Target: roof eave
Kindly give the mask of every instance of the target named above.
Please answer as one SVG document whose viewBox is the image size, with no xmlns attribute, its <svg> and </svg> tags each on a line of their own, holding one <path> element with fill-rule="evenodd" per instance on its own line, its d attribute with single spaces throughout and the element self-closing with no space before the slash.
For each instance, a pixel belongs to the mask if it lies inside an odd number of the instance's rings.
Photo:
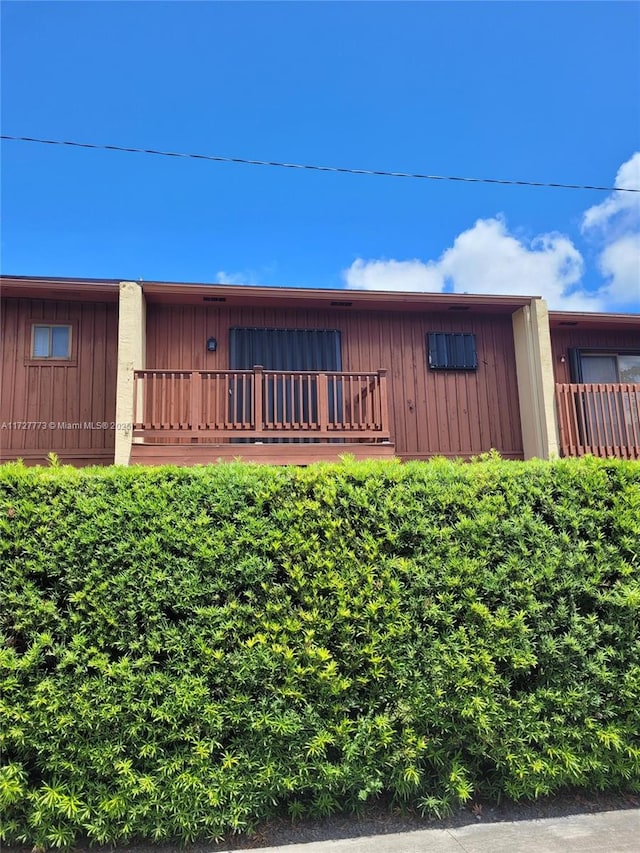
<svg viewBox="0 0 640 853">
<path fill-rule="evenodd" d="M 233 304 L 257 304 L 266 303 L 282 305 L 313 304 L 331 307 L 331 303 L 336 303 L 335 307 L 353 307 L 394 310 L 411 310 L 416 308 L 445 307 L 455 306 L 509 309 L 514 311 L 538 297 L 473 294 L 386 291 L 374 290 L 298 288 L 213 284 L 154 282 L 143 282 L 142 286 L 146 296 L 152 301 L 164 301 L 199 298 L 217 298 Z"/>
<path fill-rule="evenodd" d="M 636 327 L 640 330 L 640 314 L 634 313 L 581 312 L 557 311 L 549 311 L 549 321 L 551 329 L 561 329 L 566 327 L 593 328 L 606 328 L 610 329 Z"/>
<path fill-rule="evenodd" d="M 4 297 L 31 298 L 53 300 L 66 300 L 64 299 L 95 301 L 118 301 L 119 284 L 118 280 L 100 279 L 87 279 L 9 276 L 0 276 L 0 294 Z"/>
</svg>

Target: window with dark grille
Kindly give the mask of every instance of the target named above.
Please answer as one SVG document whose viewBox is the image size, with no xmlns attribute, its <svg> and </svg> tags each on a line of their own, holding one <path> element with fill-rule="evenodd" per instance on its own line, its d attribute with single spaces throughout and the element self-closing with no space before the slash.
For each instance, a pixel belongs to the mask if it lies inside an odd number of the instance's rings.
<svg viewBox="0 0 640 853">
<path fill-rule="evenodd" d="M 340 334 L 339 330 L 308 329 L 254 328 L 230 328 L 230 369 L 250 369 L 257 365 L 261 365 L 268 370 L 322 371 L 338 371 L 342 370 Z"/>
<path fill-rule="evenodd" d="M 250 370 L 259 364 L 271 374 L 264 377 L 262 419 L 268 422 L 284 422 L 307 423 L 317 421 L 318 396 L 316 372 L 338 372 L 342 370 L 341 339 L 339 330 L 262 328 L 230 328 L 230 369 L 235 370 Z M 242 421 L 251 417 L 253 376 L 238 376 L 232 382 L 229 405 L 231 421 Z M 328 414 L 330 423 L 342 408 L 342 379 L 331 375 L 328 380 Z M 310 376 L 297 380 L 293 372 L 308 372 Z M 313 441 L 314 439 L 291 438 L 287 441 Z M 273 442 L 285 439 L 264 439 Z"/>
<path fill-rule="evenodd" d="M 447 370 L 476 370 L 478 366 L 475 333 L 450 333 L 432 332 L 427 335 L 428 347 L 428 361 L 430 369 Z"/>
</svg>

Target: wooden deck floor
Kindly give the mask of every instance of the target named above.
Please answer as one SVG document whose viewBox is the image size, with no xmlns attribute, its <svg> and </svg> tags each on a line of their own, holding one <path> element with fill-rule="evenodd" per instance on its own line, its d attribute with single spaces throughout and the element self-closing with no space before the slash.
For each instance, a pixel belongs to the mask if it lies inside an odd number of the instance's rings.
<svg viewBox="0 0 640 853">
<path fill-rule="evenodd" d="M 318 443 L 296 444 L 184 444 L 137 444 L 132 445 L 131 464 L 146 465 L 175 465 L 184 466 L 239 461 L 278 465 L 305 465 L 320 461 L 337 462 L 345 453 L 359 459 L 390 459 L 395 456 L 394 444 L 372 443 Z"/>
</svg>

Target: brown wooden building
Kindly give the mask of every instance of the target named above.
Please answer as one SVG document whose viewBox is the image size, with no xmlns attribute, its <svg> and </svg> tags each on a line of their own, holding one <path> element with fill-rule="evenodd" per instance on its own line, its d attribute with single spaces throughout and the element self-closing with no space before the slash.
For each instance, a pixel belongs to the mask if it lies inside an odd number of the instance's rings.
<svg viewBox="0 0 640 853">
<path fill-rule="evenodd" d="M 552 312 L 550 316 L 550 331 L 556 388 L 556 401 L 560 450 L 564 456 L 591 454 L 599 456 L 616 456 L 640 459 L 640 315 L 597 314 Z"/>
<path fill-rule="evenodd" d="M 114 462 L 115 431 L 100 426 L 115 419 L 118 348 L 118 282 L 108 281 L 81 282 L 58 279 L 1 278 L 0 283 L 0 461 L 19 457 L 30 463 L 43 463 L 50 450 L 70 464 L 110 464 Z"/>
<path fill-rule="evenodd" d="M 588 453 L 640 457 L 640 316 L 548 313 L 544 302 L 536 297 L 393 293 L 6 277 L 1 280 L 1 314 L 0 461 L 20 457 L 31 463 L 44 462 L 49 451 L 72 463 L 191 464 L 238 458 L 277 463 L 306 463 L 350 454 L 360 457 L 428 458 L 433 456 L 468 457 L 496 448 L 505 458 Z"/>
</svg>

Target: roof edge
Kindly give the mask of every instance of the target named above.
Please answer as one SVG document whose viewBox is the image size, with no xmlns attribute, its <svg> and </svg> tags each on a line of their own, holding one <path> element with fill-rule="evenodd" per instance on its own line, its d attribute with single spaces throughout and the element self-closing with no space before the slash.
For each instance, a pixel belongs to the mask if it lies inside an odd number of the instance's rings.
<svg viewBox="0 0 640 853">
<path fill-rule="evenodd" d="M 73 277 L 30 276 L 0 274 L 0 283 L 5 283 L 17 284 L 23 282 L 30 285 L 38 284 L 56 286 L 56 287 L 67 284 L 74 285 L 108 285 L 118 287 L 121 279 L 95 278 Z"/>
<path fill-rule="evenodd" d="M 550 325 L 558 325 L 566 323 L 594 322 L 601 321 L 613 322 L 623 324 L 640 325 L 640 313 L 625 313 L 560 311 L 553 311 L 549 310 L 549 317 Z"/>
<path fill-rule="evenodd" d="M 360 303 L 387 301 L 394 304 L 411 303 L 449 303 L 454 302 L 474 304 L 499 304 L 520 307 L 531 303 L 538 296 L 529 296 L 494 294 L 471 294 L 417 291 L 364 290 L 347 288 L 300 288 L 280 286 L 269 286 L 165 282 L 155 281 L 144 281 L 140 283 L 144 291 L 150 294 L 198 294 L 206 292 L 225 297 L 242 296 L 266 299 L 287 297 L 298 300 L 316 300 L 320 298 L 342 301 L 355 301 Z"/>
<path fill-rule="evenodd" d="M 14 294 L 19 290 L 39 292 L 50 290 L 57 295 L 64 292 L 80 294 L 90 292 L 103 292 L 116 290 L 122 281 L 132 281 L 141 286 L 144 292 L 151 296 L 196 296 L 209 294 L 229 298 L 255 299 L 269 301 L 275 300 L 310 301 L 327 300 L 339 302 L 350 302 L 361 305 L 385 303 L 400 309 L 421 305 L 458 305 L 510 308 L 514 311 L 541 297 L 503 294 L 472 294 L 447 292 L 368 290 L 340 288 L 316 288 L 187 282 L 145 281 L 123 277 L 116 279 L 69 277 L 0 275 L 0 286 L 8 289 Z"/>
</svg>

